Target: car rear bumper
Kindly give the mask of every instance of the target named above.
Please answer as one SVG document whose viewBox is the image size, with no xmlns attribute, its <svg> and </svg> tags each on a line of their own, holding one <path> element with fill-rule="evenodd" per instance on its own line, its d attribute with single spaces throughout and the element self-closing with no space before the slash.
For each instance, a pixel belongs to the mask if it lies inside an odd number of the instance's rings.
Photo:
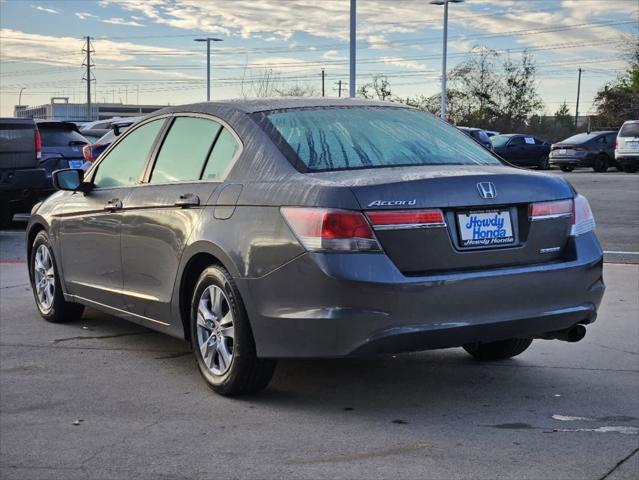
<svg viewBox="0 0 639 480">
<path fill-rule="evenodd" d="M 264 277 L 237 280 L 250 318 L 259 357 L 338 357 L 363 354 L 420 350 L 460 346 L 466 343 L 517 337 L 529 337 L 594 321 L 605 289 L 602 277 L 602 250 L 594 234 L 587 234 L 570 241 L 575 260 L 497 269 L 411 277 L 401 274 L 387 256 L 382 254 L 331 254 L 309 253 L 300 256 Z"/>
<path fill-rule="evenodd" d="M 615 157 L 616 161 L 622 165 L 636 164 L 639 163 L 639 151 L 631 151 L 627 152 L 619 151 L 615 151 Z"/>
<path fill-rule="evenodd" d="M 588 157 L 550 157 L 549 161 L 551 165 L 561 166 L 584 167 L 590 167 L 592 164 L 592 159 Z"/>
</svg>

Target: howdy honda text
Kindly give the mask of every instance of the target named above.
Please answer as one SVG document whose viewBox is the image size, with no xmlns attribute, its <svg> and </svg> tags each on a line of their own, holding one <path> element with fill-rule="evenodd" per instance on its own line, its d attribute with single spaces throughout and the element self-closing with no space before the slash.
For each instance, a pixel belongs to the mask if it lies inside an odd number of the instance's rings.
<svg viewBox="0 0 639 480">
<path fill-rule="evenodd" d="M 497 245 L 512 243 L 514 240 L 510 216 L 510 212 L 506 211 L 497 211 L 468 213 L 459 215 L 459 223 L 462 246 L 467 247 Z"/>
</svg>

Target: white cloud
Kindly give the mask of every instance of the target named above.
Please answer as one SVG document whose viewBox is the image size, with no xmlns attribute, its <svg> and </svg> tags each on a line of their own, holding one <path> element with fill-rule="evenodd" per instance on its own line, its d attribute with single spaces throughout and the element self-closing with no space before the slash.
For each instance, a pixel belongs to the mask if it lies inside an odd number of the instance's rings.
<svg viewBox="0 0 639 480">
<path fill-rule="evenodd" d="M 385 65 L 390 65 L 397 66 L 402 68 L 418 70 L 422 70 L 427 69 L 426 65 L 413 60 L 406 60 L 401 58 L 391 57 L 382 57 L 381 59 Z"/>
<path fill-rule="evenodd" d="M 53 14 L 57 14 L 61 13 L 57 10 L 56 9 L 39 6 L 31 5 L 31 8 L 33 8 L 39 11 L 40 11 Z"/>
<path fill-rule="evenodd" d="M 341 54 L 336 50 L 329 50 L 322 54 L 322 58 L 328 60 L 335 60 L 337 61 L 342 60 L 346 60 L 347 58 L 346 56 Z"/>
<path fill-rule="evenodd" d="M 89 18 L 99 18 L 99 17 L 93 14 L 86 12 L 76 12 L 73 14 L 81 20 L 85 20 Z"/>
<path fill-rule="evenodd" d="M 118 18 L 117 17 L 113 18 L 101 20 L 102 23 L 117 25 L 125 26 L 144 27 L 144 25 L 133 20 L 126 20 L 122 18 Z"/>
</svg>

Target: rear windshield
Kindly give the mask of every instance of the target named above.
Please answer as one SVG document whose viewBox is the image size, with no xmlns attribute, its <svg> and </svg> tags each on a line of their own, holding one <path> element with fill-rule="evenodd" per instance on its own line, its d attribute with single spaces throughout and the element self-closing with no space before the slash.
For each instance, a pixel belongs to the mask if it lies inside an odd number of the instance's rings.
<svg viewBox="0 0 639 480">
<path fill-rule="evenodd" d="M 601 134 L 599 133 L 582 133 L 570 137 L 560 142 L 561 143 L 572 143 L 577 144 L 584 143 L 597 137 Z"/>
<path fill-rule="evenodd" d="M 267 117 L 277 133 L 286 143 L 285 153 L 302 162 L 306 171 L 326 171 L 348 169 L 422 165 L 439 165 L 500 164 L 500 162 L 474 141 L 455 128 L 426 113 L 416 110 L 400 108 L 368 107 L 334 107 L 332 108 L 294 109 L 268 113 Z"/>
<path fill-rule="evenodd" d="M 632 123 L 627 123 L 623 125 L 618 135 L 620 137 L 639 137 L 639 122 L 634 122 Z"/>
<path fill-rule="evenodd" d="M 35 127 L 32 125 L 5 125 L 0 126 L 0 151 L 24 151 L 35 150 Z"/>
<path fill-rule="evenodd" d="M 39 128 L 43 147 L 62 147 L 88 144 L 89 142 L 85 137 L 75 130 L 69 127 L 63 126 L 51 126 L 41 125 Z"/>
</svg>

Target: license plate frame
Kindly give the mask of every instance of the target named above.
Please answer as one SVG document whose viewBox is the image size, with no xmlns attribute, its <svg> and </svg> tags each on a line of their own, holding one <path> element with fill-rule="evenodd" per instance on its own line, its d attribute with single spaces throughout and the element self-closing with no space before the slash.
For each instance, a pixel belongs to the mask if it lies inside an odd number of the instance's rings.
<svg viewBox="0 0 639 480">
<path fill-rule="evenodd" d="M 516 222 L 513 221 L 511 208 L 504 207 L 486 210 L 467 210 L 455 212 L 455 217 L 457 225 L 457 237 L 460 248 L 465 249 L 487 248 L 510 247 L 516 245 Z M 479 228 L 479 238 L 474 237 L 476 228 Z M 484 225 L 484 220 L 488 221 L 489 225 Z M 482 232 L 486 232 L 486 236 L 482 236 Z M 475 218 L 475 222 L 470 218 Z M 478 224 L 479 220 L 483 221 Z"/>
</svg>

